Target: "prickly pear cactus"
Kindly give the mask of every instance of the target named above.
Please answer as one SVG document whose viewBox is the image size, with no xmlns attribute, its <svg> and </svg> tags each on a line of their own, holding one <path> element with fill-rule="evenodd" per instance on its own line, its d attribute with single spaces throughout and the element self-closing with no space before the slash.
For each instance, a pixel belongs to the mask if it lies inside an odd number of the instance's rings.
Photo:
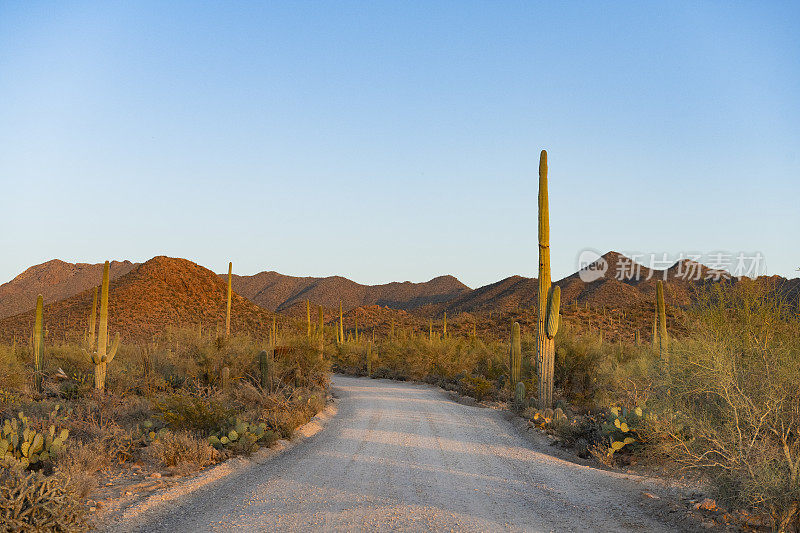
<svg viewBox="0 0 800 533">
<path fill-rule="evenodd" d="M 278 434 L 268 428 L 267 424 L 263 422 L 257 424 L 247 422 L 237 418 L 229 420 L 229 430 L 210 435 L 208 439 L 209 444 L 218 449 L 223 449 L 236 446 L 241 450 L 250 451 L 256 447 L 259 443 L 268 446 L 278 439 Z"/>
<path fill-rule="evenodd" d="M 626 446 L 633 444 L 639 441 L 639 435 L 637 430 L 642 422 L 644 415 L 642 408 L 638 406 L 630 410 L 624 408 L 614 407 L 610 409 L 605 421 L 601 427 L 601 432 L 607 440 L 609 445 L 608 452 L 609 457 L 621 450 Z"/>
<path fill-rule="evenodd" d="M 63 451 L 69 432 L 66 428 L 58 429 L 55 424 L 51 424 L 45 429 L 40 431 L 32 424 L 29 418 L 20 411 L 17 418 L 4 419 L 0 433 L 0 462 L 7 467 L 25 469 L 38 467 L 40 464 L 51 460 Z"/>
</svg>

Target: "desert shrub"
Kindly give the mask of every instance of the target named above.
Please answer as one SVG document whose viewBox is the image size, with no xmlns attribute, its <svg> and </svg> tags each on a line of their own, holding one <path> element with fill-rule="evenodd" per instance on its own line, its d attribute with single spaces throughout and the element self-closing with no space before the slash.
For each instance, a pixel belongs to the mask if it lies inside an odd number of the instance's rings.
<svg viewBox="0 0 800 533">
<path fill-rule="evenodd" d="M 0 530 L 9 532 L 30 531 L 50 531 L 63 532 L 84 531 L 88 529 L 84 517 L 84 509 L 71 485 L 70 477 L 60 474 L 45 476 L 36 472 L 25 472 L 0 466 Z"/>
<path fill-rule="evenodd" d="M 11 345 L 0 345 L 0 387 L 21 390 L 27 386 L 31 378 L 31 369 L 29 365 L 25 365 L 23 360 L 24 356 L 23 351 L 16 343 Z"/>
<path fill-rule="evenodd" d="M 784 306 L 761 287 L 742 280 L 732 287 L 706 292 L 696 310 L 691 313 L 692 323 L 690 337 L 680 342 L 671 342 L 669 361 L 655 365 L 654 373 L 659 389 L 651 402 L 660 409 L 660 415 L 651 428 L 653 434 L 658 436 L 666 454 L 686 467 L 698 469 L 710 477 L 721 500 L 731 504 L 770 513 L 776 530 L 785 530 L 791 526 L 800 505 L 800 368 L 798 361 L 800 346 L 796 319 L 790 317 Z"/>
<path fill-rule="evenodd" d="M 214 449 L 206 440 L 197 438 L 190 433 L 185 431 L 167 432 L 160 436 L 147 447 L 147 456 L 162 466 L 181 472 L 185 472 L 207 466 L 214 463 L 218 455 Z"/>
<path fill-rule="evenodd" d="M 159 412 L 160 417 L 170 428 L 205 432 L 207 433 L 219 429 L 224 422 L 233 415 L 232 409 L 227 405 L 222 397 L 208 389 L 205 394 L 192 394 L 187 391 L 178 391 L 154 402 L 155 407 Z"/>
<path fill-rule="evenodd" d="M 464 376 L 459 383 L 463 394 L 470 396 L 480 401 L 494 397 L 495 385 L 496 384 L 480 376 Z"/>
</svg>

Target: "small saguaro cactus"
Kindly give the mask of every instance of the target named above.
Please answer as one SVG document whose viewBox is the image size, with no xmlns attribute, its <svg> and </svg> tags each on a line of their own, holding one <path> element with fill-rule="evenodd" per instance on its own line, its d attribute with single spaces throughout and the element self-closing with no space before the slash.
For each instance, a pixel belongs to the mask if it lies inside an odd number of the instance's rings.
<svg viewBox="0 0 800 533">
<path fill-rule="evenodd" d="M 37 392 L 41 392 L 42 380 L 43 339 L 43 297 L 40 293 L 37 298 L 33 336 L 33 351 L 34 373 L 34 382 Z"/>
<path fill-rule="evenodd" d="M 553 295 L 551 291 L 550 251 L 549 234 L 548 177 L 547 152 L 543 149 L 540 154 L 539 173 L 538 216 L 538 231 L 539 265 L 538 288 L 537 343 L 537 366 L 539 370 L 539 409 L 552 408 L 552 400 L 555 346 L 553 336 L 548 335 L 548 325 L 550 321 L 548 315 L 548 307 L 553 307 Z"/>
<path fill-rule="evenodd" d="M 260 375 L 260 383 L 262 388 L 271 392 L 272 376 L 272 368 L 273 364 L 272 358 L 266 350 L 261 350 L 258 355 L 258 360 Z"/>
<path fill-rule="evenodd" d="M 119 332 L 117 333 L 111 349 L 108 351 L 108 328 L 109 272 L 109 262 L 105 261 L 101 290 L 101 297 L 99 327 L 96 346 L 90 345 L 88 350 L 85 350 L 85 354 L 95 366 L 94 373 L 94 383 L 95 389 L 102 391 L 105 387 L 107 368 L 107 364 L 111 362 L 115 356 L 118 350 L 120 342 Z"/>
<path fill-rule="evenodd" d="M 443 322 L 443 326 L 442 339 L 445 339 L 447 336 L 447 314 L 448 313 L 444 312 Z"/>
<path fill-rule="evenodd" d="M 309 339 L 312 337 L 312 333 L 311 314 L 310 302 L 307 298 L 306 302 L 307 320 L 307 336 Z"/>
<path fill-rule="evenodd" d="M 366 358 L 366 376 L 371 378 L 372 370 L 372 342 L 368 341 L 367 345 Z"/>
<path fill-rule="evenodd" d="M 226 319 L 226 337 L 230 337 L 231 323 L 231 314 L 232 292 L 232 262 L 229 262 L 228 276 L 227 287 L 227 296 Z"/>
<path fill-rule="evenodd" d="M 319 304 L 318 309 L 318 325 L 317 338 L 318 350 L 320 359 L 323 359 L 324 355 L 324 325 L 323 306 Z"/>
<path fill-rule="evenodd" d="M 433 337 L 433 332 L 432 319 L 429 319 L 429 341 L 431 341 L 432 343 Z"/>
<path fill-rule="evenodd" d="M 520 380 L 521 366 L 521 350 L 520 327 L 519 322 L 514 322 L 512 326 L 510 351 L 509 352 L 509 385 L 512 387 L 516 385 Z"/>
<path fill-rule="evenodd" d="M 518 410 L 524 409 L 526 391 L 524 383 L 519 380 L 516 384 L 514 395 L 514 408 Z"/>
<path fill-rule="evenodd" d="M 658 341 L 658 346 L 660 355 L 663 359 L 667 356 L 668 346 L 668 336 L 666 324 L 666 318 L 663 283 L 662 280 L 658 280 L 656 286 L 656 313 Z"/>
<path fill-rule="evenodd" d="M 226 390 L 229 388 L 230 380 L 230 367 L 226 366 L 221 369 L 220 376 L 220 382 L 222 390 Z"/>
</svg>

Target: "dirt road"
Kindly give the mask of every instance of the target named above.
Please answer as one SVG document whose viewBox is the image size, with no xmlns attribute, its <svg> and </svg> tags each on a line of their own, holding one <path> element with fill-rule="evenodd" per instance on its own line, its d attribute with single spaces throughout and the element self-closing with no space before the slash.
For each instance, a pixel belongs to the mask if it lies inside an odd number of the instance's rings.
<svg viewBox="0 0 800 533">
<path fill-rule="evenodd" d="M 676 528 L 655 520 L 642 491 L 651 489 L 639 481 L 617 474 L 581 466 L 546 455 L 513 427 L 500 412 L 455 403 L 440 390 L 426 385 L 334 376 L 334 393 L 339 399 L 338 414 L 321 433 L 271 461 L 231 475 L 113 528 L 118 531 L 198 531 L 221 530 L 252 531 L 386 530 L 427 531 L 670 531 Z"/>
</svg>

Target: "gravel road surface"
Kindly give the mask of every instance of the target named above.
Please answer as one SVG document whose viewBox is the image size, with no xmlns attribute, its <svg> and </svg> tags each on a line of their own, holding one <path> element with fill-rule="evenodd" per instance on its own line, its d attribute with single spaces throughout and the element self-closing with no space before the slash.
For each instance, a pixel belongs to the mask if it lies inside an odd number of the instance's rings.
<svg viewBox="0 0 800 533">
<path fill-rule="evenodd" d="M 643 490 L 652 490 L 639 480 L 557 459 L 520 433 L 500 411 L 455 403 L 439 389 L 427 385 L 337 376 L 333 377 L 333 392 L 338 398 L 338 413 L 323 431 L 267 463 L 237 472 L 112 527 L 116 531 L 168 532 L 231 531 L 359 531 L 363 530 L 446 531 L 672 531 L 675 527 L 659 522 L 648 509 Z"/>
</svg>

